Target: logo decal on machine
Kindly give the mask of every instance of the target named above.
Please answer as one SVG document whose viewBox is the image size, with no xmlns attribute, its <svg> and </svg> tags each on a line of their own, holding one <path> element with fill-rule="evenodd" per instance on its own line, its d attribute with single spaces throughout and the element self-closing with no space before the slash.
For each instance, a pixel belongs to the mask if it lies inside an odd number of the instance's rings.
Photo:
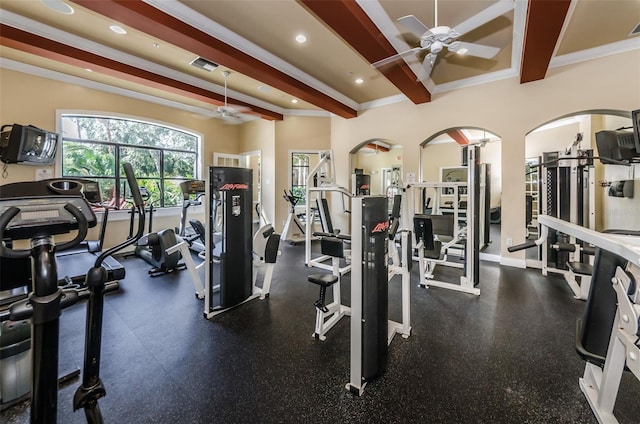
<svg viewBox="0 0 640 424">
<path fill-rule="evenodd" d="M 241 190 L 248 190 L 248 185 L 244 183 L 226 183 L 221 187 L 219 189 L 220 191 Z"/>
<path fill-rule="evenodd" d="M 381 233 L 389 229 L 389 221 L 385 220 L 386 221 L 380 222 L 374 226 L 371 232 L 371 234 Z"/>
</svg>

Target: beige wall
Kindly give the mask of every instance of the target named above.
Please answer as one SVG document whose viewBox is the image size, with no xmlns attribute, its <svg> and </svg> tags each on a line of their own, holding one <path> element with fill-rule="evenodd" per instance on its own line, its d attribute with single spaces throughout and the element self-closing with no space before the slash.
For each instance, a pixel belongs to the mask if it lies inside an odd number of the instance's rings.
<svg viewBox="0 0 640 424">
<path fill-rule="evenodd" d="M 282 197 L 282 191 L 290 188 L 289 163 L 289 150 L 327 150 L 331 148 L 331 119 L 322 117 L 288 116 L 283 121 L 275 122 L 275 152 L 276 164 L 274 189 L 276 194 L 275 205 L 275 227 L 277 231 L 282 231 L 289 209 L 289 205 Z"/>
<path fill-rule="evenodd" d="M 418 172 L 419 143 L 441 130 L 454 127 L 482 127 L 502 138 L 502 180 L 510 183 L 502 185 L 502 249 L 503 263 L 524 266 L 524 252 L 507 253 L 505 239 L 524 240 L 524 174 L 522 170 L 525 157 L 525 135 L 534 128 L 562 116 L 586 110 L 604 109 L 630 111 L 640 106 L 640 51 L 633 51 L 591 61 L 549 70 L 544 80 L 523 84 L 514 78 L 434 95 L 433 102 L 416 106 L 407 101 L 364 111 L 357 119 L 348 120 L 337 117 L 332 118 L 331 137 L 339 180 L 348 178 L 348 151 L 362 141 L 374 138 L 385 138 L 404 146 L 404 172 Z M 603 78 L 608 75 L 612 77 L 603 85 Z"/>
<path fill-rule="evenodd" d="M 364 153 L 360 152 L 352 155 L 349 182 L 339 183 L 353 192 L 353 188 L 351 185 L 351 174 L 353 174 L 355 168 L 362 168 L 364 173 L 370 175 L 370 194 L 375 195 L 386 194 L 384 190 L 387 184 L 383 184 L 381 170 L 384 168 L 391 168 L 394 166 L 402 166 L 403 160 L 403 149 L 401 147 L 391 149 L 387 152 L 371 153 Z"/>
<path fill-rule="evenodd" d="M 274 181 L 275 181 L 275 124 L 273 121 L 258 120 L 252 121 L 240 126 L 240 152 L 249 152 L 260 151 L 261 157 L 261 192 L 262 199 L 260 199 L 266 217 L 273 222 L 275 215 L 275 203 L 276 193 Z M 257 190 L 255 190 L 254 197 L 257 196 Z M 255 180 L 258 175 L 254 175 Z"/>
</svg>

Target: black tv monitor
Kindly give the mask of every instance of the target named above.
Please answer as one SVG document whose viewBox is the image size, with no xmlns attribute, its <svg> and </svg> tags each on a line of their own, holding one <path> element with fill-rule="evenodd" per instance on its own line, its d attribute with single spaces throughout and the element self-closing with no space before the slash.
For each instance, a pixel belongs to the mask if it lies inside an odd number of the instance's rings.
<svg viewBox="0 0 640 424">
<path fill-rule="evenodd" d="M 39 165 L 48 165 L 54 163 L 58 145 L 59 135 L 55 133 L 46 131 L 31 125 L 25 126 L 17 124 L 11 125 L 3 125 L 0 131 L 0 159 L 6 163 L 15 163 Z"/>
<path fill-rule="evenodd" d="M 633 133 L 626 130 L 603 130 L 596 133 L 596 143 L 598 151 L 598 156 L 603 164 L 619 164 L 622 162 L 631 162 L 633 158 L 638 156 L 636 150 L 636 146 Z"/>
<path fill-rule="evenodd" d="M 639 109 L 632 111 L 632 117 L 635 147 L 637 155 L 640 155 L 640 109 Z"/>
</svg>

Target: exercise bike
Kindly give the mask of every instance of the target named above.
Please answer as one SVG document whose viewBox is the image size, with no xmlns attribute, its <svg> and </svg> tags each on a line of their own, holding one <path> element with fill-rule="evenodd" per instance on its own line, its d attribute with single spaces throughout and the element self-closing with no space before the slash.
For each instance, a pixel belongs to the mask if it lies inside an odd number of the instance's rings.
<svg viewBox="0 0 640 424">
<path fill-rule="evenodd" d="M 88 423 L 103 423 L 98 401 L 106 392 L 99 376 L 104 294 L 108 271 L 101 266 L 105 258 L 133 244 L 141 237 L 144 230 L 144 213 L 143 202 L 130 164 L 124 164 L 124 168 L 140 218 L 137 233 L 122 243 L 101 253 L 87 274 L 84 290 L 73 289 L 63 290 L 58 286 L 55 251 L 69 249 L 77 245 L 86 237 L 88 229 L 96 225 L 97 220 L 89 204 L 79 191 L 77 182 L 66 180 L 40 181 L 4 185 L 0 199 L 0 240 L 30 240 L 31 249 L 15 250 L 0 243 L 0 256 L 15 259 L 30 258 L 32 269 L 32 290 L 28 299 L 11 304 L 9 317 L 12 321 L 31 319 L 32 345 L 31 422 L 57 422 L 59 319 L 61 310 L 84 298 L 88 298 L 83 380 L 74 397 L 74 411 L 83 407 Z M 56 245 L 52 236 L 68 233 L 75 230 L 77 234 L 72 240 Z"/>
</svg>

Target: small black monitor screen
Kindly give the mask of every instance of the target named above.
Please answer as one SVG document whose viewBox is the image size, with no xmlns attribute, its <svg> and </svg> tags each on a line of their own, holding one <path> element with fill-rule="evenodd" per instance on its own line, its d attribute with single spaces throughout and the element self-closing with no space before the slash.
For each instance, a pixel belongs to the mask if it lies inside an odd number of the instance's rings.
<svg viewBox="0 0 640 424">
<path fill-rule="evenodd" d="M 55 151 L 55 140 L 52 140 L 48 133 L 26 127 L 23 130 L 23 138 L 21 155 L 26 159 L 31 156 L 31 157 L 46 158 L 51 156 Z"/>
</svg>

